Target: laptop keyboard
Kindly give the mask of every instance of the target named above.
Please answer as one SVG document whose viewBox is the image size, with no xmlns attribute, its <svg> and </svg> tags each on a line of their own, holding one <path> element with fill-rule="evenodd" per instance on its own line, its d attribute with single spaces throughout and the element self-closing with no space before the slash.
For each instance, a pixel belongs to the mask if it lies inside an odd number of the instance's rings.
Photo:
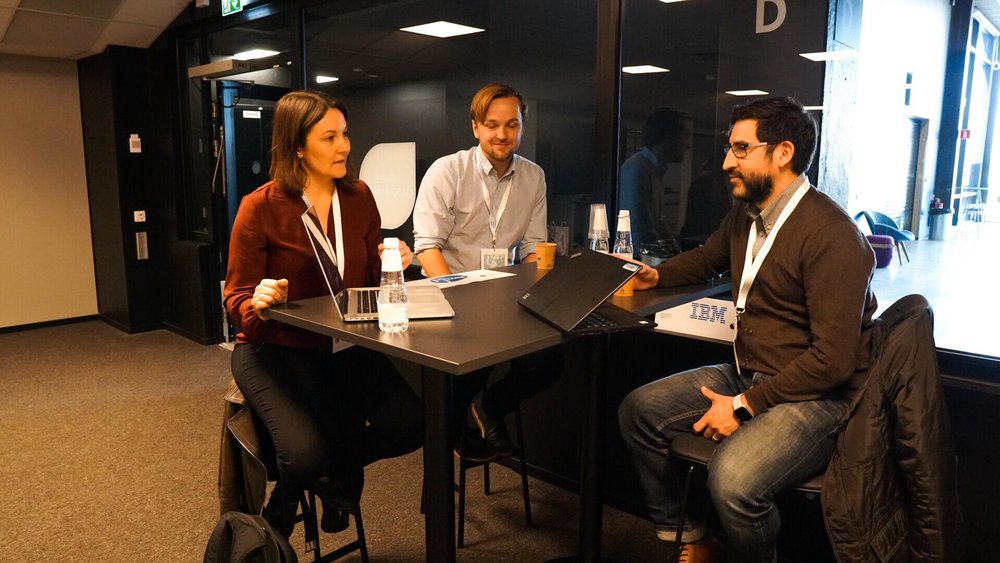
<svg viewBox="0 0 1000 563">
<path fill-rule="evenodd" d="M 377 302 L 378 290 L 371 290 L 369 291 L 355 291 L 357 304 L 357 309 L 358 313 L 373 313 L 377 311 Z"/>
<path fill-rule="evenodd" d="M 578 323 L 573 330 L 587 330 L 611 328 L 616 324 L 605 316 L 595 311 L 594 311 Z"/>
</svg>

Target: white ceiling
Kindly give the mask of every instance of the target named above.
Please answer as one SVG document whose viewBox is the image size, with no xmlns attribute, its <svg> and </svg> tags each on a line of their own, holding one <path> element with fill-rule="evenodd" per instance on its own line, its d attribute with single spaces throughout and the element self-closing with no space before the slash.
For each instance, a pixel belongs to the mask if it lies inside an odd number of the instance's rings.
<svg viewBox="0 0 1000 563">
<path fill-rule="evenodd" d="M 69 59 L 78 59 L 102 52 L 108 44 L 145 48 L 186 8 L 191 0 L 0 0 L 0 53 Z"/>
</svg>

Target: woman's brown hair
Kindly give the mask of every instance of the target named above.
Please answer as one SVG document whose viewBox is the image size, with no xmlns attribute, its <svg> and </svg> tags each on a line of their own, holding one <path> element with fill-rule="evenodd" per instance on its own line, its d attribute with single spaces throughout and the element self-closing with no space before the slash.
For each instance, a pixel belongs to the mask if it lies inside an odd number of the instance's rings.
<svg viewBox="0 0 1000 563">
<path fill-rule="evenodd" d="M 270 175 L 279 187 L 289 192 L 301 192 L 306 183 L 307 173 L 302 159 L 298 157 L 298 152 L 305 146 L 307 134 L 311 128 L 323 118 L 328 110 L 335 109 L 339 111 L 348 119 L 348 112 L 342 103 L 326 94 L 318 91 L 295 91 L 284 95 L 278 102 L 275 110 L 273 122 Z M 354 182 L 352 168 L 348 162 L 346 177 L 336 180 L 336 186 L 351 187 Z"/>
</svg>

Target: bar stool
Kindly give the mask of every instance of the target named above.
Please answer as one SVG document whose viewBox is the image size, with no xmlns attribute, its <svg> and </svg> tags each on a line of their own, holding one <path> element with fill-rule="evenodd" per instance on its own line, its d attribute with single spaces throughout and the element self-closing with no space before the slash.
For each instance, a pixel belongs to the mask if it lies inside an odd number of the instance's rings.
<svg viewBox="0 0 1000 563">
<path fill-rule="evenodd" d="M 291 535 L 296 523 L 303 523 L 305 550 L 313 554 L 313 563 L 327 563 L 341 558 L 359 550 L 363 563 L 369 562 L 360 502 L 353 503 L 352 511 L 355 521 L 356 539 L 326 554 L 321 551 L 315 491 L 309 488 L 293 488 L 281 479 L 277 470 L 277 459 L 273 444 L 235 384 L 232 380 L 225 396 L 222 443 L 220 457 L 220 501 L 223 510 L 237 510 L 252 514 L 268 513 L 268 522 L 287 538 Z M 268 509 L 276 502 L 273 510 L 264 509 L 267 481 L 276 482 L 267 503 Z M 348 484 L 352 498 L 361 498 L 356 489 L 359 485 L 351 479 Z M 270 521 L 279 518 L 277 507 L 292 507 L 292 514 L 280 514 L 280 521 Z M 230 482 L 224 476 L 228 471 L 239 478 L 240 483 Z"/>
<path fill-rule="evenodd" d="M 490 462 L 476 462 L 470 461 L 464 456 L 465 442 L 465 435 L 463 431 L 458 450 L 459 464 L 459 482 L 457 486 L 459 498 L 458 534 L 457 541 L 458 548 L 465 548 L 465 517 L 466 495 L 466 470 L 483 466 L 484 495 L 490 495 Z M 532 526 L 532 520 L 527 472 L 527 465 L 523 438 L 521 409 L 519 404 L 514 410 L 515 420 L 515 434 L 517 438 L 517 447 L 513 455 L 520 457 L 518 469 L 521 480 L 526 526 Z"/>
<path fill-rule="evenodd" d="M 675 560 L 679 563 L 681 551 L 681 537 L 683 530 L 683 523 L 687 515 L 687 507 L 692 477 L 696 467 L 707 468 L 709 462 L 716 449 L 720 444 L 697 434 L 687 433 L 675 437 L 670 444 L 670 454 L 679 461 L 688 465 L 681 500 L 681 508 L 678 527 L 674 542 L 674 547 L 676 552 Z M 818 499 L 822 488 L 823 472 L 792 488 L 792 490 L 802 492 L 810 500 Z"/>
</svg>

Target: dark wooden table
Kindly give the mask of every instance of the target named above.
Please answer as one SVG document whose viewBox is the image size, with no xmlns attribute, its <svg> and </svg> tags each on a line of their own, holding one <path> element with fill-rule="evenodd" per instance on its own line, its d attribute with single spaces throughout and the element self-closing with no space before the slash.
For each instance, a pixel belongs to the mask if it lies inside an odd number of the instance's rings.
<svg viewBox="0 0 1000 563">
<path fill-rule="evenodd" d="M 353 343 L 421 366 L 425 431 L 424 454 L 424 478 L 427 489 L 425 531 L 427 561 L 455 561 L 454 470 L 450 421 L 453 377 L 559 344 L 571 338 L 532 315 L 517 304 L 517 298 L 546 272 L 537 270 L 532 263 L 507 268 L 514 276 L 447 288 L 444 293 L 456 312 L 454 319 L 410 321 L 408 332 L 396 334 L 382 333 L 375 322 L 344 322 L 336 312 L 331 297 L 307 299 L 274 307 L 267 314 L 272 319 Z M 607 335 L 597 335 L 591 351 L 596 367 L 591 380 L 581 479 L 580 560 L 591 561 L 599 560 L 601 547 L 603 433 L 600 427 L 604 405 L 604 387 Z M 728 281 L 694 286 L 638 292 L 632 297 L 611 299 L 614 304 L 645 316 L 666 308 L 729 290 Z"/>
</svg>

